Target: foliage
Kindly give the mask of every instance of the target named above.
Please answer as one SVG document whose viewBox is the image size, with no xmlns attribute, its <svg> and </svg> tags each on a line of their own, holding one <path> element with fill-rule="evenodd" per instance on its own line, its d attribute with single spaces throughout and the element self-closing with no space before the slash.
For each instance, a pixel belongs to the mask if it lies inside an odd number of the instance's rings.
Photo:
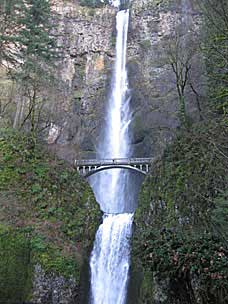
<svg viewBox="0 0 228 304">
<path fill-rule="evenodd" d="M 149 39 L 145 39 L 145 40 L 140 41 L 140 45 L 143 50 L 148 51 L 151 47 L 151 41 Z"/>
<path fill-rule="evenodd" d="M 111 3 L 113 1 L 109 0 L 79 0 L 80 5 L 89 7 L 96 8 L 102 7 L 106 5 Z M 129 1 L 127 0 L 122 0 L 120 5 L 120 9 L 125 9 L 129 7 Z"/>
<path fill-rule="evenodd" d="M 49 1 L 45 0 L 33 1 L 35 0 L 26 0 L 23 7 L 23 14 L 21 17 L 20 21 L 22 28 L 17 38 L 17 41 L 22 47 L 20 52 L 21 62 L 20 68 L 14 73 L 17 81 L 19 82 L 23 92 L 23 95 L 28 99 L 29 103 L 28 109 L 23 121 L 22 126 L 27 122 L 29 122 L 29 127 L 35 139 L 36 133 L 38 127 L 41 122 L 41 112 L 46 99 L 43 96 L 43 90 L 53 86 L 54 82 L 54 61 L 58 59 L 60 55 L 57 46 L 56 38 L 52 35 L 54 25 L 52 20 L 50 18 L 51 10 Z"/>
<path fill-rule="evenodd" d="M 31 149 L 32 142 L 30 138 L 12 131 L 6 130 L 0 130 L 0 205 L 1 209 L 0 220 L 5 223 L 26 230 L 30 231 L 31 247 L 35 253 L 36 259 L 43 265 L 44 269 L 51 270 L 69 276 L 70 274 L 78 276 L 80 267 L 83 260 L 82 254 L 87 251 L 93 240 L 100 216 L 99 208 L 95 201 L 93 194 L 87 183 L 82 181 L 75 171 L 68 167 L 64 162 L 52 157 L 42 150 L 39 145 Z"/>
<path fill-rule="evenodd" d="M 38 262 L 42 267 L 42 268 L 46 273 L 50 272 L 72 278 L 73 277 L 79 280 L 80 266 L 77 259 L 73 255 L 71 256 L 64 255 L 59 248 L 50 243 L 47 243 L 43 236 L 35 234 L 33 230 L 28 228 L 20 229 L 14 229 L 1 225 L 0 228 L 0 272 L 0 299 L 1 303 L 9 304 L 16 303 L 23 303 L 30 298 L 32 283 L 33 271 L 34 267 Z"/>
<path fill-rule="evenodd" d="M 0 56 L 0 64 L 4 64 L 8 63 L 12 65 L 15 65 L 17 61 L 17 55 L 18 47 L 16 41 L 16 36 L 20 30 L 20 27 L 18 17 L 19 12 L 22 5 L 22 0 L 16 1 L 18 0 L 0 0 Z M 11 34 L 14 33 L 14 35 Z"/>
<path fill-rule="evenodd" d="M 211 106 L 213 110 L 216 109 L 218 113 L 222 113 L 226 115 L 228 112 L 228 91 L 227 86 L 228 76 L 227 72 L 228 64 L 228 54 L 227 50 L 228 34 L 228 4 L 226 0 L 216 0 L 212 1 L 205 0 L 199 1 L 199 5 L 200 5 L 204 14 L 205 20 L 206 38 L 203 46 L 203 50 L 205 57 L 207 69 L 207 74 L 209 78 L 209 93 L 211 97 Z"/>
<path fill-rule="evenodd" d="M 228 275 L 228 246 L 218 238 L 208 233 L 199 235 L 195 234 L 184 235 L 177 231 L 169 230 L 162 230 L 159 235 L 157 231 L 150 231 L 143 235 L 144 241 L 143 246 L 135 247 L 135 253 L 140 257 L 142 265 L 149 271 L 155 272 L 163 277 L 170 278 L 172 284 L 174 281 L 177 285 L 185 282 L 185 286 L 181 293 L 175 295 L 181 299 L 188 298 L 193 300 L 186 303 L 194 303 L 194 292 L 185 287 L 191 285 L 197 279 L 197 283 L 200 287 L 199 295 L 202 303 L 225 303 L 225 298 L 227 301 Z"/>
<path fill-rule="evenodd" d="M 43 110 L 46 105 L 49 98 L 47 95 L 51 95 L 51 91 L 57 90 L 57 84 L 54 77 L 55 73 L 56 62 L 61 56 L 61 50 L 57 45 L 57 37 L 55 34 L 55 29 L 56 25 L 54 21 L 58 18 L 51 9 L 51 5 L 49 0 L 23 0 L 17 1 L 11 0 L 7 2 L 4 0 L 0 0 L 1 14 L 0 18 L 4 20 L 4 25 L 0 30 L 0 64 L 5 65 L 9 77 L 17 87 L 18 93 L 16 100 L 16 111 L 13 124 L 14 128 L 23 128 L 33 133 L 34 141 L 39 128 L 42 129 L 50 123 L 50 118 L 43 114 Z"/>
<path fill-rule="evenodd" d="M 219 195 L 215 200 L 215 207 L 212 212 L 212 220 L 215 224 L 215 226 L 222 235 L 225 233 L 226 235 L 228 232 L 228 189 L 227 189 Z"/>
<path fill-rule="evenodd" d="M 101 7 L 109 3 L 109 0 L 102 0 L 104 1 L 100 0 L 80 0 L 80 5 L 85 6 L 96 8 L 97 7 Z"/>
<path fill-rule="evenodd" d="M 183 132 L 177 136 L 174 144 L 167 148 L 163 161 L 157 163 L 148 181 L 148 184 L 157 185 L 146 190 L 143 200 L 145 204 L 148 199 L 153 202 L 154 214 L 160 213 L 166 223 L 167 227 L 175 225 L 181 221 L 183 226 L 186 224 L 205 227 L 209 229 L 208 225 L 211 218 L 211 212 L 215 205 L 214 199 L 218 197 L 226 189 L 227 185 L 228 160 L 227 159 L 228 151 L 226 141 L 228 134 L 227 124 L 224 122 L 216 122 L 214 121 L 208 124 L 196 124 L 192 130 Z"/>
<path fill-rule="evenodd" d="M 32 261 L 33 264 L 37 264 L 37 262 L 41 265 L 43 270 L 48 273 L 49 272 L 53 272 L 58 275 L 61 275 L 67 278 L 70 277 L 75 277 L 79 282 L 80 276 L 80 269 L 81 265 L 78 259 L 73 255 L 67 255 L 62 252 L 57 246 L 47 242 L 43 236 L 35 234 L 31 234 L 30 242 Z"/>
<path fill-rule="evenodd" d="M 17 37 L 15 37 L 16 41 L 21 45 L 21 49 L 18 55 L 22 63 L 21 68 L 16 74 L 17 78 L 19 77 L 20 80 L 25 81 L 28 87 L 28 83 L 34 87 L 34 83 L 44 78 L 47 82 L 47 78 L 46 74 L 49 73 L 48 67 L 50 63 L 59 58 L 59 54 L 56 39 L 52 33 L 54 25 L 52 20 L 50 18 L 51 10 L 49 1 L 45 0 L 26 0 L 23 4 L 22 10 L 23 12 L 20 17 L 20 23 L 21 29 Z"/>
<path fill-rule="evenodd" d="M 2 60 L 12 64 L 14 62 L 15 64 L 22 63 L 23 66 L 28 60 L 28 56 L 30 60 L 39 57 L 39 61 L 48 62 L 52 57 L 56 57 L 56 40 L 52 33 L 54 24 L 50 17 L 52 14 L 49 0 L 21 0 L 17 1 L 13 0 L 0 0 L 1 15 L 2 23 L 0 29 L 0 50 L 2 53 L 0 59 L 1 59 L 0 63 L 3 64 Z M 9 52 L 9 56 L 5 54 Z M 30 63 L 30 69 L 32 66 Z"/>
<path fill-rule="evenodd" d="M 173 144 L 167 148 L 163 158 L 155 164 L 151 173 L 144 184 L 141 194 L 139 208 L 136 213 L 136 232 L 134 242 L 134 255 L 138 257 L 146 272 L 151 271 L 158 273 L 160 277 L 170 277 L 170 286 L 178 284 L 183 288 L 174 294 L 180 297 L 180 303 L 195 303 L 193 289 L 192 285 L 195 279 L 200 289 L 199 296 L 201 303 L 227 303 L 227 284 L 228 248 L 226 244 L 227 236 L 227 210 L 228 148 L 226 143 L 228 136 L 228 128 L 226 120 L 219 119 L 209 122 L 199 123 L 190 130 L 182 130 L 177 136 Z"/>
<path fill-rule="evenodd" d="M 29 294 L 31 287 L 31 265 L 30 246 L 29 241 L 24 234 L 5 227 L 0 225 L 0 297 L 1 303 L 8 304 L 17 303 L 21 303 L 26 300 L 27 295 Z"/>
</svg>

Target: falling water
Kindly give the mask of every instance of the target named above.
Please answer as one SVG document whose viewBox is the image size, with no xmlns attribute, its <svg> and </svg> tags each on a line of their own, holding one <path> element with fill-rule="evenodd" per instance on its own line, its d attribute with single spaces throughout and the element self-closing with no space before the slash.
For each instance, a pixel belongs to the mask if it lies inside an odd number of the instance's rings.
<svg viewBox="0 0 228 304">
<path fill-rule="evenodd" d="M 129 107 L 129 95 L 127 74 L 126 65 L 127 35 L 128 31 L 129 13 L 128 9 L 117 12 L 116 21 L 116 28 L 117 32 L 116 45 L 116 54 L 115 67 L 112 82 L 112 87 L 107 110 L 105 130 L 99 145 L 97 154 L 99 159 L 116 158 L 122 158 L 130 156 L 128 127 L 131 121 L 131 115 Z M 91 178 L 90 181 L 96 197 L 103 211 L 107 213 L 122 213 L 128 211 L 133 212 L 134 208 L 131 203 L 128 195 L 129 191 L 125 189 L 127 184 L 127 180 L 129 176 L 129 172 L 117 169 L 105 171 L 98 174 Z"/>
<path fill-rule="evenodd" d="M 90 299 L 92 304 L 124 304 L 126 300 L 127 287 L 130 258 L 130 240 L 132 227 L 133 215 L 132 207 L 129 203 L 129 194 L 127 194 L 126 187 L 129 178 L 128 173 L 120 169 L 112 169 L 98 174 L 89 180 L 94 190 L 97 199 L 100 204 L 101 208 L 105 213 L 103 217 L 103 222 L 98 229 L 90 261 L 91 277 L 91 295 Z M 116 20 L 116 28 L 117 32 L 116 45 L 116 56 L 114 73 L 112 81 L 112 88 L 109 100 L 105 130 L 107 131 L 102 135 L 103 139 L 100 144 L 98 154 L 98 158 L 121 158 L 130 156 L 128 128 L 131 120 L 129 105 L 130 100 L 129 95 L 126 62 L 127 37 L 129 18 L 129 10 L 122 10 L 117 13 Z M 118 1 L 112 1 L 116 5 L 121 3 Z"/>
<path fill-rule="evenodd" d="M 131 236 L 131 231 L 133 216 L 133 214 L 126 214 L 112 215 L 104 215 L 103 223 L 99 228 L 90 261 L 91 271 L 91 281 L 92 303 L 101 304 L 124 304 L 126 299 L 126 293 L 128 277 L 130 253 L 130 247 L 129 240 Z"/>
</svg>

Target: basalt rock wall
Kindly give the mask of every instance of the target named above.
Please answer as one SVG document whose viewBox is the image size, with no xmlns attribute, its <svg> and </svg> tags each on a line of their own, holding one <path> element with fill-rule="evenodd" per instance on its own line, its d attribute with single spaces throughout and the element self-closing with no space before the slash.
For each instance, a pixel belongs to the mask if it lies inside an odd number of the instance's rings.
<svg viewBox="0 0 228 304">
<path fill-rule="evenodd" d="M 137 157 L 160 155 L 165 147 L 172 139 L 175 131 L 180 125 L 180 105 L 177 87 L 177 76 L 174 71 L 171 63 L 176 60 L 179 69 L 185 68 L 185 64 L 190 63 L 190 68 L 184 90 L 184 95 L 188 120 L 199 120 L 203 105 L 203 62 L 198 49 L 201 29 L 201 18 L 197 4 L 194 0 L 172 0 L 168 1 L 148 0 L 133 0 L 130 5 L 130 19 L 128 43 L 128 68 L 131 93 L 131 107 L 133 114 L 131 126 L 133 155 Z M 74 1 L 62 2 L 55 3 L 55 9 L 59 15 L 58 29 L 59 33 L 59 45 L 63 47 L 65 57 L 59 65 L 59 76 L 63 83 L 62 93 L 57 98 L 61 98 L 61 119 L 53 123 L 48 140 L 50 148 L 56 152 L 59 156 L 71 162 L 75 157 L 80 158 L 94 157 L 99 138 L 105 119 L 105 107 L 110 87 L 115 50 L 115 21 L 116 9 L 108 5 L 99 8 L 83 7 Z"/>
</svg>

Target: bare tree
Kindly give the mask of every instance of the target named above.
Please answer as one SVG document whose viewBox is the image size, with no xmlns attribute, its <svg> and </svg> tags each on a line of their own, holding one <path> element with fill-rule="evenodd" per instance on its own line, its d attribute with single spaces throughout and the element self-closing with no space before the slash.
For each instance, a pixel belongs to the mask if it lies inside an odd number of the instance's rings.
<svg viewBox="0 0 228 304">
<path fill-rule="evenodd" d="M 179 114 L 180 120 L 182 125 L 186 127 L 188 126 L 188 119 L 186 109 L 186 102 L 187 88 L 190 88 L 193 93 L 195 94 L 196 102 L 200 118 L 200 119 L 204 119 L 203 118 L 202 110 L 200 102 L 200 97 L 198 93 L 193 84 L 192 76 L 193 58 L 196 52 L 196 48 L 190 38 L 187 44 L 186 40 L 176 33 L 172 43 L 170 43 L 168 53 L 169 63 L 175 76 L 175 82 L 178 96 L 179 106 Z"/>
</svg>

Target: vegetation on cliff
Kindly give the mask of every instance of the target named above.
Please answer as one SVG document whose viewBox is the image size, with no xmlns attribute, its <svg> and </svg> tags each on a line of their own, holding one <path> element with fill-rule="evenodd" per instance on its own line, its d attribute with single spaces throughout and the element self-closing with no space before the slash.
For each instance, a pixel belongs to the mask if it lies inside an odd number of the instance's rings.
<svg viewBox="0 0 228 304">
<path fill-rule="evenodd" d="M 221 304 L 228 303 L 228 249 L 227 245 L 228 201 L 228 148 L 227 144 L 228 132 L 227 107 L 227 37 L 228 25 L 227 21 L 228 7 L 226 1 L 204 1 L 200 3 L 203 9 L 207 31 L 205 40 L 201 46 L 205 59 L 208 83 L 208 96 L 202 107 L 203 111 L 200 122 L 184 124 L 182 120 L 182 125 L 171 145 L 167 147 L 163 156 L 154 165 L 150 175 L 146 180 L 141 191 L 140 204 L 135 216 L 136 231 L 133 243 L 134 256 L 142 268 L 145 275 L 141 291 L 141 303 L 155 303 L 158 290 L 158 283 L 167 291 L 164 297 L 160 296 L 162 303 L 178 303 Z M 185 109 L 180 108 L 180 115 L 189 116 Z"/>
<path fill-rule="evenodd" d="M 104 6 L 104 5 L 109 3 L 109 0 L 80 0 L 80 5 L 85 6 L 92 7 L 94 8 Z"/>
<path fill-rule="evenodd" d="M 190 130 L 181 132 L 172 145 L 167 149 L 163 158 L 154 165 L 152 173 L 145 182 L 142 190 L 139 209 L 136 214 L 136 233 L 134 250 L 146 271 L 151 271 L 163 278 L 169 278 L 173 291 L 178 287 L 178 292 L 175 291 L 176 303 L 223 303 L 227 297 L 228 267 L 227 227 L 228 205 L 227 195 L 228 163 L 228 151 L 226 143 L 228 136 L 228 126 L 226 121 L 214 121 L 208 124 L 203 123 L 197 124 Z M 198 291 L 196 291 L 194 284 L 198 284 Z"/>
<path fill-rule="evenodd" d="M 0 135 L 0 204 L 1 210 L 0 219 L 1 223 L 0 232 L 0 249 L 1 253 L 0 274 L 0 299 L 6 303 L 13 303 L 28 296 L 28 291 L 31 285 L 32 272 L 35 264 L 40 264 L 46 272 L 52 272 L 67 277 L 72 276 L 79 280 L 80 270 L 84 259 L 83 255 L 91 245 L 100 216 L 100 212 L 91 190 L 87 183 L 82 181 L 75 171 L 65 163 L 51 156 L 38 145 L 34 146 L 32 138 L 2 128 Z M 17 279 L 21 272 L 21 282 L 19 285 Z M 17 287 L 12 289 L 12 285 Z"/>
</svg>

